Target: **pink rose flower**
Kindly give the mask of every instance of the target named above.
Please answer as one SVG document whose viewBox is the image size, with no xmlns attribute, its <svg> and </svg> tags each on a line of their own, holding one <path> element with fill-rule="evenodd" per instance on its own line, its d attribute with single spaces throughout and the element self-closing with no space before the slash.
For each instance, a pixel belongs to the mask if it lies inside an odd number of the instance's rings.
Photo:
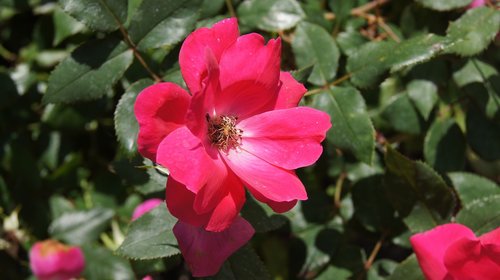
<svg viewBox="0 0 500 280">
<path fill-rule="evenodd" d="M 477 238 L 471 230 L 464 225 L 453 223 L 438 226 L 431 230 L 421 233 L 413 235 L 410 239 L 413 248 L 415 252 L 420 266 L 426 278 L 430 280 L 460 280 L 471 279 L 492 280 L 499 279 L 500 275 L 500 227 Z"/>
<path fill-rule="evenodd" d="M 331 125 L 328 114 L 311 108 L 296 107 L 306 89 L 287 72 L 280 72 L 281 39 L 272 39 L 266 45 L 262 36 L 255 33 L 239 36 L 236 18 L 221 20 L 211 28 L 200 28 L 188 36 L 181 48 L 179 61 L 182 75 L 192 95 L 173 83 L 160 83 L 144 89 L 137 98 L 134 109 L 139 125 L 138 147 L 141 154 L 169 169 L 170 174 L 166 189 L 166 204 L 171 213 L 184 223 L 203 227 L 206 231 L 220 232 L 228 228 L 238 214 L 245 200 L 244 184 L 255 198 L 267 204 L 277 212 L 284 212 L 293 207 L 298 200 L 306 200 L 307 196 L 304 186 L 295 174 L 294 169 L 313 164 L 322 153 L 321 143 Z"/>
<path fill-rule="evenodd" d="M 138 205 L 134 210 L 132 216 L 132 221 L 135 220 L 147 212 L 151 211 L 154 208 L 159 205 L 163 203 L 163 201 L 161 199 L 153 198 L 145 201 Z"/>
<path fill-rule="evenodd" d="M 79 247 L 67 246 L 55 240 L 44 240 L 46 241 L 36 242 L 31 249 L 29 254 L 30 262 L 30 266 L 33 273 L 39 280 L 66 280 L 80 276 L 85 266 L 85 261 L 83 253 Z"/>
<path fill-rule="evenodd" d="M 485 0 L 475 0 L 471 2 L 467 8 L 467 9 L 476 8 L 482 6 L 484 6 L 486 4 Z"/>
</svg>

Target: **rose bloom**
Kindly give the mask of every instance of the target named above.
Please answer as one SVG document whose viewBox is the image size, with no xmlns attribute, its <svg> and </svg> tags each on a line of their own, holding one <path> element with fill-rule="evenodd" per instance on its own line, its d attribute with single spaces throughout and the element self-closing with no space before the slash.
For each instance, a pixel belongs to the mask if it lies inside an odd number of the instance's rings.
<svg viewBox="0 0 500 280">
<path fill-rule="evenodd" d="M 209 274 L 208 270 L 200 269 L 188 256 L 203 254 L 207 260 L 217 259 L 218 266 L 222 265 L 224 259 L 250 239 L 254 231 L 250 224 L 241 218 L 236 219 L 245 201 L 245 186 L 256 199 L 267 204 L 277 212 L 284 212 L 292 208 L 298 201 L 307 199 L 305 188 L 293 170 L 313 164 L 322 153 L 321 143 L 331 125 L 329 117 L 326 113 L 310 108 L 296 106 L 307 90 L 288 73 L 280 71 L 281 39 L 271 39 L 267 44 L 261 35 L 255 33 L 239 36 L 236 18 L 221 20 L 211 28 L 199 28 L 189 35 L 181 47 L 179 61 L 182 75 L 191 94 L 176 84 L 170 83 L 159 83 L 144 89 L 137 97 L 134 109 L 139 125 L 138 148 L 142 155 L 167 168 L 170 172 L 166 188 L 166 203 L 169 211 L 180 220 L 174 229 L 181 250 L 196 277 Z M 222 242 L 222 235 L 227 241 L 229 232 L 237 236 L 236 242 Z M 186 237 L 202 242 L 185 242 Z M 211 242 L 216 242 L 217 246 L 204 246 Z"/>
<path fill-rule="evenodd" d="M 55 240 L 44 240 L 46 241 L 36 242 L 31 249 L 29 254 L 30 262 L 30 266 L 33 273 L 39 280 L 66 280 L 78 277 L 83 272 L 85 265 L 85 261 L 83 253 L 79 247 L 67 246 Z"/>
<path fill-rule="evenodd" d="M 421 233 L 413 235 L 410 239 L 411 243 L 416 255 L 420 266 L 426 278 L 430 280 L 463 280 L 470 279 L 493 280 L 500 279 L 500 227 L 477 238 L 473 232 L 467 227 L 463 225 L 454 223 L 438 226 L 431 230 Z"/>
<path fill-rule="evenodd" d="M 161 199 L 153 198 L 145 201 L 138 205 L 134 210 L 132 216 L 132 221 L 135 220 L 144 214 L 150 211 L 163 202 Z"/>
</svg>

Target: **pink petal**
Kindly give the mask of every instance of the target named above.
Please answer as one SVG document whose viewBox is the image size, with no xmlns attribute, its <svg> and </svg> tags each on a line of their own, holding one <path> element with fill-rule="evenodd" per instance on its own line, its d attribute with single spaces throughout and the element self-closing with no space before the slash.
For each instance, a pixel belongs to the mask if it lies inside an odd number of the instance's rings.
<svg viewBox="0 0 500 280">
<path fill-rule="evenodd" d="M 284 202 L 296 200 L 303 200 L 307 199 L 307 194 L 303 185 L 293 171 L 285 170 L 279 167 L 275 166 L 244 150 L 240 149 L 232 149 L 226 154 L 222 154 L 230 169 L 242 180 L 252 193 L 256 192 L 270 200 L 278 202 Z"/>
<path fill-rule="evenodd" d="M 210 212 L 200 214 L 194 210 L 194 206 L 196 195 L 190 191 L 183 185 L 171 178 L 167 181 L 166 196 L 167 206 L 171 214 L 178 218 L 179 220 L 197 227 L 202 227 L 209 231 L 219 232 L 224 230 L 229 227 L 241 209 L 245 201 L 245 193 L 242 185 L 238 178 L 232 174 L 227 176 L 226 180 L 221 188 L 228 190 L 224 196 L 218 202 Z"/>
<path fill-rule="evenodd" d="M 495 244 L 500 246 L 500 227 L 497 227 L 496 229 L 484 234 L 479 237 L 479 239 L 483 245 L 490 244 Z"/>
<path fill-rule="evenodd" d="M 136 100 L 134 107 L 135 115 L 139 124 L 138 149 L 143 156 L 155 161 L 158 147 L 160 143 L 167 135 L 180 126 L 184 124 L 185 116 L 191 99 L 188 93 L 183 89 L 177 85 L 172 83 L 160 83 L 148 87 L 139 94 Z"/>
<path fill-rule="evenodd" d="M 410 239 L 410 241 L 417 257 L 420 266 L 427 279 L 432 280 L 443 280 L 447 273 L 444 263 L 444 255 L 449 246 L 459 239 L 464 238 L 474 239 L 475 237 L 474 233 L 468 228 L 460 224 L 451 223 L 439 226 L 438 226 L 431 230 L 413 235 Z"/>
<path fill-rule="evenodd" d="M 135 220 L 144 214 L 150 211 L 157 206 L 163 203 L 164 202 L 160 199 L 154 198 L 150 199 L 149 199 L 140 204 L 134 209 L 132 217 L 132 220 Z"/>
<path fill-rule="evenodd" d="M 198 138 L 194 136 L 187 127 L 182 126 L 172 132 L 160 143 L 156 161 L 160 164 L 169 169 L 170 173 L 170 177 L 183 184 L 191 191 L 196 193 L 207 184 L 213 183 L 218 184 L 215 181 L 226 176 L 227 171 L 223 163 L 217 164 L 217 158 L 213 158 L 207 152 L 206 148 Z"/>
<path fill-rule="evenodd" d="M 306 92 L 307 90 L 301 83 L 297 82 L 289 72 L 280 72 L 280 78 L 281 86 L 279 90 L 278 97 L 274 109 L 285 109 L 290 108 L 297 107 L 300 101 Z"/>
<path fill-rule="evenodd" d="M 494 280 L 499 278 L 500 274 L 500 259 L 494 257 L 488 249 L 483 247 L 478 239 L 461 238 L 449 246 L 444 256 L 444 263 L 450 275 L 457 280 L 475 279 L 488 280 Z"/>
<path fill-rule="evenodd" d="M 474 0 L 470 5 L 469 3 L 468 9 L 480 7 L 486 5 L 485 0 Z"/>
<path fill-rule="evenodd" d="M 266 204 L 270 207 L 277 213 L 283 213 L 288 211 L 294 207 L 297 204 L 297 200 L 288 201 L 282 202 L 278 202 L 270 200 L 263 195 L 257 191 L 253 189 L 253 191 L 251 188 L 251 192 L 254 197 L 259 201 Z"/>
<path fill-rule="evenodd" d="M 321 111 L 306 107 L 296 107 L 294 108 L 269 111 L 249 118 L 241 121 L 237 126 L 243 131 L 241 148 L 258 157 L 274 165 L 290 170 L 310 165 L 317 161 L 323 150 L 320 143 L 325 139 L 326 132 L 331 126 L 329 115 Z"/>
<path fill-rule="evenodd" d="M 264 39 L 261 35 L 254 33 L 238 37 L 236 42 L 225 51 L 222 56 L 219 63 L 220 71 L 220 82 L 222 91 L 217 106 L 219 114 L 223 114 L 236 115 L 243 118 L 250 114 L 247 110 L 256 111 L 255 105 L 262 111 L 270 110 L 275 103 L 279 88 L 281 42 L 279 38 L 275 40 L 270 40 L 265 46 Z M 241 106 L 241 102 L 249 101 L 254 106 Z M 244 94 L 238 91 L 245 90 Z M 253 98 L 258 100 L 252 102 Z"/>
<path fill-rule="evenodd" d="M 79 277 L 85 266 L 85 260 L 82 250 L 78 247 L 67 246 L 54 240 L 44 240 L 46 241 L 36 242 L 30 251 L 30 266 L 34 274 L 38 279 L 43 280 L 53 279 L 62 280 Z"/>
<path fill-rule="evenodd" d="M 195 94 L 201 91 L 202 87 L 202 82 L 205 78 L 207 76 L 206 59 L 205 53 L 207 48 L 211 49 L 217 61 L 219 61 L 222 54 L 228 47 L 234 43 L 239 35 L 238 26 L 236 18 L 228 18 L 217 23 L 211 28 L 199 28 L 189 35 L 184 42 L 181 48 L 179 56 L 179 61 L 182 75 L 191 93 Z"/>
<path fill-rule="evenodd" d="M 173 231 L 178 241 L 178 244 L 184 258 L 191 270 L 194 277 L 203 277 L 215 275 L 220 269 L 226 259 L 250 240 L 254 233 L 254 229 L 247 221 L 240 217 L 238 217 L 229 228 L 221 232 L 210 232 L 206 231 L 201 228 L 195 227 L 180 221 L 174 226 Z"/>
</svg>

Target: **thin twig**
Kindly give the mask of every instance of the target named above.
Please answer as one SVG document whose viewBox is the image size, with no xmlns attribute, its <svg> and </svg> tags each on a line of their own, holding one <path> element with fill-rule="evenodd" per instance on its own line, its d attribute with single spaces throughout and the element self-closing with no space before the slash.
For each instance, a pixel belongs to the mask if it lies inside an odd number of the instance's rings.
<svg viewBox="0 0 500 280">
<path fill-rule="evenodd" d="M 375 0 L 363 5 L 358 7 L 351 10 L 351 15 L 355 15 L 357 16 L 363 14 L 367 14 L 365 13 L 375 8 L 383 5 L 389 2 L 391 0 Z"/>
<path fill-rule="evenodd" d="M 352 73 L 349 73 L 332 82 L 325 85 L 320 88 L 317 88 L 306 92 L 305 96 L 309 96 L 323 91 L 328 89 L 330 87 L 335 86 L 349 79 L 352 75 Z"/>
<path fill-rule="evenodd" d="M 337 180 L 335 188 L 334 200 L 334 204 L 336 208 L 336 209 L 340 209 L 341 205 L 341 196 L 343 183 L 346 177 L 346 173 L 344 172 L 342 172 Z"/>
<path fill-rule="evenodd" d="M 236 17 L 236 13 L 232 4 L 232 0 L 225 0 L 227 8 L 231 16 L 232 17 Z"/>
<path fill-rule="evenodd" d="M 374 261 L 382 246 L 383 242 L 385 238 L 385 234 L 383 234 L 381 238 L 378 240 L 373 249 L 368 259 L 365 263 L 364 265 L 365 271 L 368 271 L 372 265 Z"/>
</svg>

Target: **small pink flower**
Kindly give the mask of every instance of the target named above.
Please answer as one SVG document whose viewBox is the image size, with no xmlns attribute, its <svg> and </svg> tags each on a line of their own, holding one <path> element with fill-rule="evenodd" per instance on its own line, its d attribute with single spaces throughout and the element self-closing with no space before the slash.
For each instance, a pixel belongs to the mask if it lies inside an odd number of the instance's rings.
<svg viewBox="0 0 500 280">
<path fill-rule="evenodd" d="M 179 247 L 183 254 L 184 258 L 190 267 L 194 277 L 203 277 L 213 275 L 217 273 L 226 259 L 242 246 L 247 243 L 254 233 L 254 229 L 247 221 L 240 217 L 237 217 L 229 228 L 221 232 L 208 232 L 201 228 L 193 226 L 183 222 L 179 222 L 175 225 L 173 230 L 178 242 Z"/>
<path fill-rule="evenodd" d="M 83 252 L 79 247 L 67 246 L 55 240 L 44 240 L 46 241 L 36 242 L 31 249 L 29 254 L 30 260 L 30 266 L 33 273 L 39 280 L 66 280 L 80 276 L 85 266 L 85 262 Z"/>
<path fill-rule="evenodd" d="M 460 224 L 451 223 L 439 226 L 431 230 L 421 233 L 413 235 L 410 239 L 413 248 L 415 252 L 420 266 L 424 274 L 428 280 L 462 280 L 471 279 L 492 280 L 499 279 L 500 273 L 500 227 L 477 238 L 473 232 L 465 226 Z"/>
<path fill-rule="evenodd" d="M 280 72 L 280 60 L 281 44 L 280 39 L 272 39 L 266 45 L 263 37 L 255 33 L 239 36 L 237 21 L 233 18 L 220 21 L 211 28 L 200 28 L 188 36 L 181 48 L 179 61 L 183 77 L 191 93 L 172 83 L 161 83 L 148 87 L 138 95 L 134 110 L 139 124 L 138 148 L 141 154 L 169 169 L 170 173 L 166 189 L 166 203 L 171 213 L 184 223 L 204 227 L 207 231 L 220 232 L 228 228 L 238 214 L 245 200 L 244 186 L 260 201 L 266 203 L 277 212 L 284 212 L 293 207 L 298 200 L 306 200 L 307 196 L 304 186 L 295 174 L 294 169 L 313 164 L 322 153 L 321 143 L 331 125 L 329 117 L 326 113 L 310 108 L 296 106 L 307 90 L 287 72 Z"/>
<path fill-rule="evenodd" d="M 476 8 L 482 6 L 484 6 L 486 4 L 485 0 L 475 0 L 471 2 L 467 8 L 468 9 Z"/>
<path fill-rule="evenodd" d="M 133 213 L 132 216 L 132 220 L 135 220 L 147 212 L 151 211 L 154 208 L 159 205 L 163 203 L 163 201 L 161 199 L 153 198 L 145 201 L 140 204 L 135 208 Z"/>
</svg>

